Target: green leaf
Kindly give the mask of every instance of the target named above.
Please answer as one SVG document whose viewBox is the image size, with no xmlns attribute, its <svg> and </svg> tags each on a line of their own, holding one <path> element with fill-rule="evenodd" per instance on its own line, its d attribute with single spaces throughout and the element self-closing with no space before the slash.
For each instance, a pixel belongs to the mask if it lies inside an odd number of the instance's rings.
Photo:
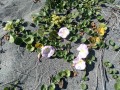
<svg viewBox="0 0 120 90">
<path fill-rule="evenodd" d="M 118 51 L 120 48 L 120 47 L 116 45 L 112 48 L 116 51 Z"/>
<path fill-rule="evenodd" d="M 22 25 L 20 28 L 20 31 L 24 31 L 25 29 L 24 25 L 23 27 Z"/>
<path fill-rule="evenodd" d="M 82 38 L 81 41 L 83 43 L 87 42 L 86 41 L 86 38 Z"/>
<path fill-rule="evenodd" d="M 66 74 L 66 72 L 62 71 L 57 74 L 61 77 L 61 78 L 65 76 Z"/>
<path fill-rule="evenodd" d="M 23 42 L 22 38 L 18 37 L 17 36 L 14 42 L 16 45 L 19 45 L 23 43 Z"/>
<path fill-rule="evenodd" d="M 107 72 L 110 74 L 113 74 L 113 70 L 111 69 L 110 68 Z"/>
<path fill-rule="evenodd" d="M 49 84 L 48 90 L 55 90 L 55 84 L 53 83 L 52 82 L 50 86 Z"/>
<path fill-rule="evenodd" d="M 73 36 L 69 39 L 73 42 L 75 42 L 79 39 L 77 38 L 79 37 Z"/>
<path fill-rule="evenodd" d="M 88 81 L 89 80 L 87 76 L 85 76 L 81 79 L 84 81 Z"/>
<path fill-rule="evenodd" d="M 71 55 L 67 56 L 67 60 L 68 62 L 73 60 L 74 59 L 74 55 L 72 53 Z"/>
<path fill-rule="evenodd" d="M 99 15 L 98 14 L 97 19 L 100 21 L 104 19 L 103 16 Z"/>
<path fill-rule="evenodd" d="M 5 87 L 4 90 L 10 90 L 10 88 L 9 87 Z"/>
<path fill-rule="evenodd" d="M 94 61 L 95 61 L 95 56 L 92 56 L 91 60 Z"/>
<path fill-rule="evenodd" d="M 110 68 L 113 66 L 111 63 L 108 63 L 107 67 Z"/>
<path fill-rule="evenodd" d="M 85 33 L 89 34 L 90 32 L 89 28 L 84 28 Z"/>
<path fill-rule="evenodd" d="M 91 65 L 92 63 L 91 59 L 89 62 L 88 60 L 88 64 Z"/>
<path fill-rule="evenodd" d="M 70 77 L 71 73 L 71 71 L 69 70 L 65 70 L 66 76 L 66 77 Z"/>
<path fill-rule="evenodd" d="M 58 83 L 59 82 L 61 77 L 58 75 L 57 75 L 53 77 L 52 80 L 53 83 Z"/>
<path fill-rule="evenodd" d="M 14 29 L 13 22 L 14 21 L 7 21 L 7 23 L 6 23 L 4 28 L 2 29 L 5 30 L 11 31 L 10 30 Z"/>
<path fill-rule="evenodd" d="M 57 51 L 56 55 L 60 58 L 62 58 L 64 55 L 63 51 L 59 50 L 60 51 Z"/>
<path fill-rule="evenodd" d="M 68 51 L 66 50 L 63 51 L 64 56 L 66 56 L 68 53 Z"/>
<path fill-rule="evenodd" d="M 104 66 L 107 67 L 109 62 L 107 60 L 105 63 L 104 61 Z"/>
<path fill-rule="evenodd" d="M 32 35 L 28 35 L 25 39 L 22 40 L 27 44 L 32 44 L 34 40 L 34 37 Z"/>
<path fill-rule="evenodd" d="M 9 42 L 12 43 L 15 41 L 15 36 L 11 35 L 10 36 Z"/>
<path fill-rule="evenodd" d="M 112 46 L 115 46 L 115 44 L 113 40 L 109 40 L 109 44 Z"/>
<path fill-rule="evenodd" d="M 47 90 L 47 85 L 42 85 L 41 88 L 41 90 Z"/>
<path fill-rule="evenodd" d="M 118 75 L 114 74 L 112 76 L 113 79 L 117 79 L 118 77 Z"/>
<path fill-rule="evenodd" d="M 118 70 L 114 69 L 112 70 L 114 74 L 118 74 L 119 73 Z"/>
<path fill-rule="evenodd" d="M 30 51 L 34 51 L 35 47 L 34 48 L 31 44 L 27 44 L 26 47 L 26 49 Z"/>
<path fill-rule="evenodd" d="M 115 83 L 114 86 L 115 90 L 120 90 L 120 81 L 119 81 Z"/>
<path fill-rule="evenodd" d="M 85 90 L 89 87 L 84 83 L 82 83 L 81 86 L 82 90 Z"/>
</svg>

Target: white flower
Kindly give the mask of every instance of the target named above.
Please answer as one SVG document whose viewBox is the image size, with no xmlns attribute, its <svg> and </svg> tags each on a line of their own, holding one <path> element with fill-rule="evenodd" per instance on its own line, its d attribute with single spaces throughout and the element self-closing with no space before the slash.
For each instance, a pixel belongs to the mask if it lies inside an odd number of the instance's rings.
<svg viewBox="0 0 120 90">
<path fill-rule="evenodd" d="M 80 70 L 84 70 L 86 68 L 86 64 L 84 60 L 82 60 L 79 56 L 73 60 L 73 65 L 76 69 Z"/>
<path fill-rule="evenodd" d="M 86 44 L 81 44 L 77 49 L 79 52 L 78 56 L 82 58 L 86 58 L 89 53 L 88 48 Z"/>
<path fill-rule="evenodd" d="M 45 46 L 41 48 L 41 51 L 42 57 L 48 57 L 48 58 L 52 56 L 54 54 L 55 50 L 52 46 Z"/>
<path fill-rule="evenodd" d="M 63 38 L 65 38 L 69 35 L 70 31 L 65 27 L 64 27 L 60 28 L 60 29 L 58 33 L 59 36 Z"/>
</svg>

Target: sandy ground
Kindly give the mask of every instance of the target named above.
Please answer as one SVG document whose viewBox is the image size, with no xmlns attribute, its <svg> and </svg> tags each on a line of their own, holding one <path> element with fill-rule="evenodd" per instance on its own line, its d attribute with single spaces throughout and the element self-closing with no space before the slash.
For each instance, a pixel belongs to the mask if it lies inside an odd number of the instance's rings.
<svg viewBox="0 0 120 90">
<path fill-rule="evenodd" d="M 4 41 L 4 45 L 0 46 L 0 50 L 4 49 L 5 53 L 0 53 L 0 69 L 1 67 L 0 74 L 0 90 L 3 90 L 3 87 L 7 85 L 6 84 L 14 81 L 15 80 L 20 80 L 21 84 L 18 85 L 22 88 L 17 90 L 40 90 L 40 86 L 43 84 L 49 84 L 50 82 L 49 83 L 50 76 L 54 75 L 61 70 L 68 69 L 73 70 L 73 69 L 70 64 L 61 59 L 46 59 L 48 60 L 42 59 L 42 63 L 38 63 L 37 60 L 37 53 L 33 52 L 32 54 L 23 48 L 13 44 L 8 43 L 10 42 Z M 19 18 L 23 18 L 27 21 L 31 21 L 31 14 L 39 11 L 42 6 L 43 8 L 45 1 L 46 0 L 42 0 L 36 4 L 34 4 L 32 0 L 0 0 L 0 20 L 5 21 L 14 19 Z M 95 51 L 95 54 L 97 58 L 97 62 L 93 65 L 88 67 L 89 73 L 88 78 L 89 76 L 89 81 L 87 81 L 87 82 L 89 86 L 88 90 L 114 90 L 114 86 L 113 86 L 115 82 L 110 75 L 107 75 L 109 80 L 106 83 L 106 89 L 103 88 L 105 78 L 102 74 L 103 67 L 102 69 L 100 66 L 100 61 L 101 51 L 97 50 L 99 51 Z M 103 8 L 102 12 L 106 19 L 106 20 L 109 19 L 109 23 L 108 27 L 110 27 L 110 32 L 109 30 L 108 35 L 106 38 L 106 40 L 112 39 L 113 40 L 119 45 L 120 45 L 120 19 L 120 13 L 115 12 L 114 15 L 111 11 L 111 8 Z M 107 51 L 105 48 L 103 56 L 103 60 L 108 60 L 113 63 L 116 69 L 120 71 L 120 65 L 119 63 L 120 59 L 120 55 L 119 51 L 117 52 L 113 51 L 110 47 Z M 68 82 L 67 89 L 63 89 L 66 90 L 80 90 L 80 88 L 81 78 L 83 73 L 82 71 L 78 71 L 79 75 L 76 77 L 71 79 L 71 78 L 67 80 Z M 0 38 L 7 32 L 3 31 L 1 25 L 0 27 Z M 80 45 L 78 44 L 77 46 L 72 48 L 72 52 L 76 53 L 76 47 Z M 119 0 L 115 1 L 120 5 L 120 1 Z M 35 30 L 35 28 L 29 27 L 31 30 Z M 116 17 L 118 18 L 116 22 Z M 108 18 L 111 17 L 110 19 Z M 74 43 L 73 46 L 75 45 Z"/>
</svg>

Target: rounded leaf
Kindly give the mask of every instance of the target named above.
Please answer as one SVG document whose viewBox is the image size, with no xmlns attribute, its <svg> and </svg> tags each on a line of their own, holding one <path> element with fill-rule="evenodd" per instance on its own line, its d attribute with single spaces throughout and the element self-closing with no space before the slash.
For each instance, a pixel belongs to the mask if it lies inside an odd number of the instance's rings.
<svg viewBox="0 0 120 90">
<path fill-rule="evenodd" d="M 41 90 L 47 90 L 47 85 L 42 85 L 41 88 Z"/>
<path fill-rule="evenodd" d="M 10 88 L 9 87 L 5 87 L 4 90 L 10 90 Z"/>
<path fill-rule="evenodd" d="M 109 39 L 109 43 L 111 46 L 115 46 L 115 45 L 114 41 L 110 40 Z"/>
<path fill-rule="evenodd" d="M 32 35 L 28 35 L 27 38 L 23 39 L 23 41 L 27 44 L 32 44 L 34 40 L 34 37 Z"/>
<path fill-rule="evenodd" d="M 34 51 L 35 47 L 34 48 L 31 44 L 27 44 L 26 47 L 26 49 L 30 51 Z"/>
<path fill-rule="evenodd" d="M 22 38 L 18 37 L 17 36 L 14 42 L 16 45 L 19 45 L 23 43 L 23 42 Z"/>
<path fill-rule="evenodd" d="M 66 77 L 70 77 L 71 73 L 71 71 L 69 70 L 65 70 L 66 76 Z"/>
<path fill-rule="evenodd" d="M 61 76 L 57 75 L 56 76 L 52 78 L 52 82 L 54 83 L 58 83 L 60 81 L 60 77 Z"/>
<path fill-rule="evenodd" d="M 55 90 L 55 84 L 53 83 L 52 82 L 50 86 L 49 84 L 48 90 Z"/>
<path fill-rule="evenodd" d="M 114 86 L 115 90 L 120 90 L 120 81 L 119 81 L 115 83 Z"/>
<path fill-rule="evenodd" d="M 12 43 L 15 41 L 15 36 L 11 35 L 10 34 L 9 42 Z"/>
</svg>

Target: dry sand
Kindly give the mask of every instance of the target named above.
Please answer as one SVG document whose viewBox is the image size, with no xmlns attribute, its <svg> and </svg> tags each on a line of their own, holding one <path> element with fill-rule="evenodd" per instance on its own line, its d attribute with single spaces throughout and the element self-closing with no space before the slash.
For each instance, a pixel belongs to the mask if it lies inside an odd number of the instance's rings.
<svg viewBox="0 0 120 90">
<path fill-rule="evenodd" d="M 5 41 L 3 46 L 0 46 L 0 50 L 4 49 L 2 50 L 6 51 L 4 53 L 0 53 L 0 63 L 1 61 L 0 68 L 1 68 L 0 73 L 0 90 L 3 90 L 3 87 L 7 85 L 6 84 L 14 81 L 15 80 L 20 80 L 21 84 L 18 85 L 22 88 L 17 90 L 40 90 L 40 86 L 43 84 L 49 84 L 50 82 L 49 83 L 50 76 L 54 75 L 61 70 L 68 69 L 73 70 L 73 69 L 70 64 L 61 59 L 52 59 L 42 60 L 42 63 L 38 63 L 37 60 L 37 53 L 34 52 L 32 53 L 29 52 L 23 48 L 18 46 L 14 44 L 10 44 L 9 42 Z M 27 21 L 31 21 L 31 15 L 32 13 L 39 12 L 40 8 L 44 6 L 45 0 L 40 0 L 42 1 L 35 4 L 34 4 L 32 0 L 0 0 L 0 20 L 5 21 L 19 18 L 23 18 Z M 102 76 L 102 70 L 100 66 L 100 59 L 101 51 L 95 51 L 95 54 L 97 58 L 97 62 L 93 65 L 88 67 L 89 73 L 88 78 L 89 76 L 89 81 L 87 81 L 87 82 L 89 86 L 88 90 L 114 90 L 114 86 L 113 86 L 115 82 L 110 75 L 108 75 L 109 81 L 106 82 L 106 89 L 103 88 L 103 80 L 105 80 L 104 76 Z M 102 12 L 106 19 L 108 19 L 110 16 L 111 18 L 109 21 L 110 22 L 109 24 L 110 30 L 106 39 L 111 39 L 116 41 L 118 45 L 120 45 L 120 13 L 115 12 L 115 15 L 117 15 L 118 19 L 117 23 L 116 20 L 116 16 L 113 15 L 110 8 L 103 8 Z M 116 69 L 120 71 L 120 63 L 119 65 L 120 58 L 120 54 L 119 52 L 115 52 L 109 48 L 110 49 L 104 51 L 103 58 L 103 60 L 110 60 L 114 65 Z M 71 79 L 71 78 L 67 80 L 68 82 L 67 89 L 64 90 L 80 90 L 80 87 L 81 79 L 83 72 L 78 70 L 79 74 L 77 77 Z M 2 26 L 0 26 L 0 39 L 6 32 L 2 30 Z M 76 53 L 75 50 L 76 48 L 79 44 L 77 46 L 72 48 L 72 50 L 75 54 Z M 115 1 L 120 5 L 120 1 L 119 0 Z M 31 30 L 35 30 L 35 28 L 29 27 Z M 113 23 L 115 22 L 115 24 L 113 27 Z M 111 17 L 112 14 L 114 17 Z"/>
</svg>

